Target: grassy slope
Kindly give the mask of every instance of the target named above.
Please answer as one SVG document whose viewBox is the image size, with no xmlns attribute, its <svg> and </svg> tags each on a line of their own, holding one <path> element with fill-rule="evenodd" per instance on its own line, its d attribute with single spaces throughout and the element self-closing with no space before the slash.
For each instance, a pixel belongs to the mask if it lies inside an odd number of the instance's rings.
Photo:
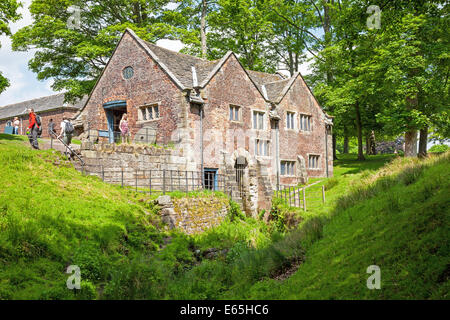
<svg viewBox="0 0 450 320">
<path fill-rule="evenodd" d="M 56 161 L 64 163 L 63 159 L 50 151 L 42 151 L 36 152 L 24 147 L 23 139 L 12 136 L 0 135 L 0 231 L 0 298 L 71 298 L 70 291 L 64 288 L 67 276 L 64 272 L 66 266 L 72 264 L 87 265 L 83 273 L 94 282 L 105 280 L 106 267 L 102 268 L 103 263 L 108 264 L 123 258 L 123 252 L 139 250 L 153 251 L 161 241 L 160 233 L 156 229 L 152 220 L 153 216 L 148 216 L 144 213 L 151 210 L 139 203 L 132 194 L 113 186 L 105 185 L 96 178 L 83 176 L 71 168 L 59 167 L 51 164 Z M 86 291 L 88 296 L 92 294 L 88 287 Z M 125 241 L 125 236 L 135 241 Z M 89 287 L 90 283 L 82 283 Z"/>
<path fill-rule="evenodd" d="M 175 286 L 170 293 L 166 293 L 174 279 L 199 261 L 194 256 L 194 249 L 203 250 L 212 247 L 231 247 L 237 242 L 264 244 L 269 242 L 267 227 L 262 223 L 254 220 L 226 222 L 220 227 L 198 236 L 188 237 L 176 231 L 170 232 L 160 222 L 147 196 L 104 183 L 97 178 L 84 176 L 70 167 L 55 166 L 54 162 L 65 163 L 61 156 L 51 151 L 33 151 L 23 137 L 0 134 L 0 299 L 84 299 L 101 298 L 134 299 L 169 298 L 181 291 Z M 71 264 L 81 266 L 82 292 L 67 290 L 66 285 L 67 275 L 64 270 Z M 180 197 L 181 193 L 173 193 L 173 197 Z M 168 244 L 163 239 L 170 239 Z"/>
<path fill-rule="evenodd" d="M 307 249 L 306 261 L 293 276 L 282 282 L 268 280 L 257 283 L 247 294 L 245 298 L 276 299 L 353 299 L 357 298 L 376 299 L 422 299 L 432 298 L 449 299 L 450 249 L 450 213 L 449 209 L 450 153 L 443 156 L 422 162 L 416 159 L 398 159 L 375 174 L 369 171 L 360 171 L 368 165 L 355 161 L 338 162 L 336 173 L 337 184 L 328 193 L 331 201 L 324 211 L 315 213 L 330 217 L 323 230 L 323 237 Z M 369 265 L 378 265 L 381 269 L 381 290 L 368 290 L 365 284 L 369 275 L 365 272 Z M 367 164 L 376 168 L 378 160 L 382 162 L 383 157 L 376 157 L 374 162 Z M 342 198 L 343 191 L 348 191 Z"/>
<path fill-rule="evenodd" d="M 323 181 L 328 189 L 326 206 L 303 213 L 300 209 L 298 213 L 304 219 L 299 229 L 286 236 L 274 230 L 274 225 L 267 226 L 252 219 L 227 221 L 217 228 L 194 237 L 164 231 L 153 212 L 153 207 L 138 200 L 143 196 L 103 183 L 94 177 L 84 177 L 71 168 L 58 168 L 51 163 L 59 157 L 49 151 L 36 152 L 24 147 L 23 140 L 0 134 L 0 265 L 0 298 L 64 299 L 83 298 L 153 299 L 288 298 L 448 298 L 449 233 L 448 208 L 448 156 L 431 166 L 431 162 L 422 167 L 416 160 L 408 170 L 409 160 L 398 160 L 380 172 L 391 174 L 374 182 L 374 173 L 393 156 L 376 156 L 365 162 L 352 161 L 349 157 L 337 162 L 334 178 Z M 69 263 L 82 266 L 82 290 L 75 295 L 65 287 L 67 276 L 64 271 Z M 382 290 L 366 290 L 366 267 L 378 263 L 382 273 Z M 268 279 L 292 262 L 307 259 L 292 277 L 282 282 Z M 213 260 L 205 258 L 203 254 L 210 247 L 229 250 Z M 163 244 L 163 237 L 171 236 L 170 244 Z"/>
</svg>

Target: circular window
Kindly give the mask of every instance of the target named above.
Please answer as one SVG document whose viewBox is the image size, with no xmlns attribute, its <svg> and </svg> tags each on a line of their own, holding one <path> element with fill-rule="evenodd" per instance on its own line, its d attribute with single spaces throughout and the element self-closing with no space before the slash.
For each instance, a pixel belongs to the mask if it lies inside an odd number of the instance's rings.
<svg viewBox="0 0 450 320">
<path fill-rule="evenodd" d="M 123 72 L 123 76 L 125 79 L 129 79 L 133 77 L 134 73 L 134 71 L 132 67 L 128 67 L 124 68 Z"/>
</svg>

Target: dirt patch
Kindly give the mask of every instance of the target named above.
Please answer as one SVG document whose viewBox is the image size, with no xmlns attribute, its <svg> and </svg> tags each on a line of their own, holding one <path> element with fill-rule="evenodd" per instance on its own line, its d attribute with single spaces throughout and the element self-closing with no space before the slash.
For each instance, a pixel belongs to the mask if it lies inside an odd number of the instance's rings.
<svg viewBox="0 0 450 320">
<path fill-rule="evenodd" d="M 295 258 L 289 262 L 284 265 L 283 265 L 281 269 L 277 270 L 272 274 L 271 278 L 275 280 L 282 281 L 288 278 L 294 274 L 298 269 L 303 261 L 299 258 Z"/>
</svg>

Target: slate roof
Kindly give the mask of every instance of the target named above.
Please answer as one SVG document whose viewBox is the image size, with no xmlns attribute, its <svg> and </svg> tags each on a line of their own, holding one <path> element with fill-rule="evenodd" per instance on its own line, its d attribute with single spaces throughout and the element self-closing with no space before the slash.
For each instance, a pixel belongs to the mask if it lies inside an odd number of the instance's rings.
<svg viewBox="0 0 450 320">
<path fill-rule="evenodd" d="M 21 102 L 0 107 L 0 119 L 8 119 L 17 116 L 27 115 L 26 109 L 33 108 L 36 113 L 41 113 L 47 111 L 64 107 L 64 108 L 68 108 L 81 109 L 84 105 L 87 100 L 87 96 L 73 104 L 69 103 L 64 103 L 64 99 L 65 93 L 60 93 L 54 95 L 43 97 Z"/>
<path fill-rule="evenodd" d="M 265 85 L 266 91 L 268 96 L 268 100 L 272 102 L 276 102 L 277 103 L 282 93 L 286 86 L 290 85 L 290 81 L 293 79 L 289 78 L 287 79 L 283 79 L 278 81 L 267 83 Z"/>
<path fill-rule="evenodd" d="M 152 51 L 158 58 L 170 71 L 185 88 L 191 88 L 194 86 L 193 79 L 192 67 L 195 67 L 199 87 L 203 83 L 207 81 L 214 69 L 221 63 L 223 59 L 211 61 L 204 59 L 180 53 L 163 48 L 149 42 L 143 41 L 150 51 Z M 262 86 L 269 84 L 267 92 L 268 96 L 268 100 L 275 102 L 275 100 L 280 95 L 284 88 L 288 83 L 290 79 L 285 79 L 278 74 L 272 74 L 250 70 L 246 70 L 249 76 L 261 92 L 263 92 Z"/>
</svg>

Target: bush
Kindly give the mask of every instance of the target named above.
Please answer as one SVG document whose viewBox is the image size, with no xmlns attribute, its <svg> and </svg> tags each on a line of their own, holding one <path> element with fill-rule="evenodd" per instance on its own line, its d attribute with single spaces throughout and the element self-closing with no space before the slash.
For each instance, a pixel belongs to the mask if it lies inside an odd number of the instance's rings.
<svg viewBox="0 0 450 320">
<path fill-rule="evenodd" d="M 448 151 L 450 148 L 449 146 L 445 144 L 440 144 L 442 145 L 435 145 L 433 146 L 429 149 L 428 150 L 429 153 L 442 153 Z"/>
<path fill-rule="evenodd" d="M 228 215 L 231 221 L 238 220 L 245 220 L 246 216 L 245 215 L 242 211 L 238 203 L 230 199 L 229 204 L 229 210 Z"/>
<path fill-rule="evenodd" d="M 325 185 L 325 188 L 327 191 L 330 190 L 337 185 L 338 185 L 339 181 L 337 178 L 332 178 L 328 179 L 328 180 Z"/>
</svg>

